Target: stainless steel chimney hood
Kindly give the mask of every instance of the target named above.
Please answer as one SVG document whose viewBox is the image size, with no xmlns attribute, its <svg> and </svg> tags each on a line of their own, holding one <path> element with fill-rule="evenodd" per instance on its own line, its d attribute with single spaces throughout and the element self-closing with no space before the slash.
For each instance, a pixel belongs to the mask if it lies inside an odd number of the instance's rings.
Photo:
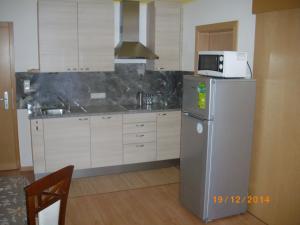
<svg viewBox="0 0 300 225">
<path fill-rule="evenodd" d="M 142 32 L 142 30 L 147 31 L 147 29 L 139 29 L 140 23 L 140 3 L 137 1 L 132 1 L 126 0 L 121 2 L 122 6 L 120 7 L 121 11 L 120 13 L 121 17 L 120 36 L 120 40 L 119 44 L 115 48 L 115 59 L 148 59 L 153 60 L 159 58 L 151 49 L 147 47 L 139 41 L 139 32 Z"/>
</svg>

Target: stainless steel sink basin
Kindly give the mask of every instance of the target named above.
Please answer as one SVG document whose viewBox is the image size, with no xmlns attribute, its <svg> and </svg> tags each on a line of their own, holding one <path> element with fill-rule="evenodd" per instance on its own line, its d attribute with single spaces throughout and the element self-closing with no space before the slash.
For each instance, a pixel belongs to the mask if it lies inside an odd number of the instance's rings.
<svg viewBox="0 0 300 225">
<path fill-rule="evenodd" d="M 63 115 L 65 113 L 65 109 L 57 108 L 59 109 L 46 109 L 42 110 L 43 114 L 48 115 Z"/>
</svg>

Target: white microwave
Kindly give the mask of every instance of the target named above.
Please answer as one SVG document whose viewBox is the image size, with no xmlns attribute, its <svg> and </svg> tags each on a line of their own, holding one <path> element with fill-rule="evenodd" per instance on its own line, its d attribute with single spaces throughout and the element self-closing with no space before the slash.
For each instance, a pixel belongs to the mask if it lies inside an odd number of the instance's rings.
<svg viewBox="0 0 300 225">
<path fill-rule="evenodd" d="M 209 76 L 219 77 L 226 78 L 243 78 L 247 76 L 247 52 L 227 51 L 199 51 L 198 54 L 198 74 Z"/>
</svg>

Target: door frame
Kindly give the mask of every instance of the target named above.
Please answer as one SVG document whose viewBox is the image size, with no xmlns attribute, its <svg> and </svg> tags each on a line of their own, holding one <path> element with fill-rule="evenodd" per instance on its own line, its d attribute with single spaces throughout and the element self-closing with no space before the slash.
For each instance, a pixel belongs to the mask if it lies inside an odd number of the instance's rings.
<svg viewBox="0 0 300 225">
<path fill-rule="evenodd" d="M 17 166 L 17 169 L 20 169 L 20 155 L 19 148 L 18 127 L 17 115 L 16 104 L 16 85 L 15 70 L 14 65 L 15 67 L 14 54 L 14 39 L 13 26 L 13 22 L 6 22 L 0 21 L 0 26 L 7 26 L 9 31 L 9 37 L 10 65 L 11 91 L 11 101 L 13 125 L 13 132 L 15 144 L 15 150 Z"/>
</svg>

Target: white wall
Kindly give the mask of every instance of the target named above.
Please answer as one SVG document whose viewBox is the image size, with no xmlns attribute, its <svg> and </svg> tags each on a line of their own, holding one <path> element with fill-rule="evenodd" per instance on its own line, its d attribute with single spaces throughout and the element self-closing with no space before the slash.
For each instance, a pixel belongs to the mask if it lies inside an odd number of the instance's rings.
<svg viewBox="0 0 300 225">
<path fill-rule="evenodd" d="M 195 0 L 191 2 L 183 5 L 183 37 L 182 60 L 182 70 L 192 71 L 194 70 L 195 38 L 195 26 L 229 21 L 238 20 L 238 50 L 248 52 L 248 60 L 251 68 L 253 64 L 254 44 L 255 30 L 255 17 L 252 13 L 252 0 Z"/>
<path fill-rule="evenodd" d="M 13 22 L 14 28 L 14 38 L 15 60 L 15 68 L 16 72 L 23 72 L 29 69 L 38 69 L 38 46 L 37 23 L 37 0 L 0 0 L 0 21 Z"/>
</svg>

